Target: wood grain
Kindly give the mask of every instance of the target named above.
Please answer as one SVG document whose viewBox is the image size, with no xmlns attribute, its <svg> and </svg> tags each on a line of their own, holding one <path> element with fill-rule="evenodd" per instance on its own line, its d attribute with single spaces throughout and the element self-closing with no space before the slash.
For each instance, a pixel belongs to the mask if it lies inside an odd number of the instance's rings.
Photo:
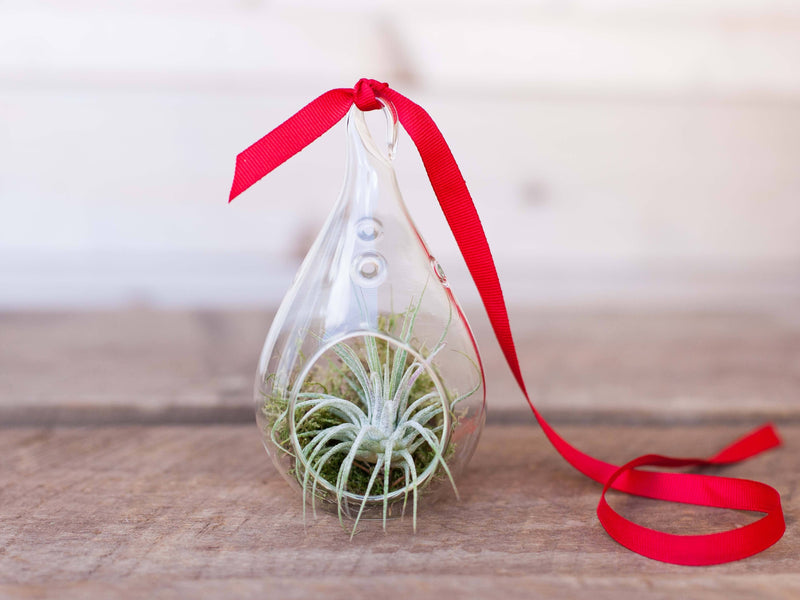
<svg viewBox="0 0 800 600">
<path fill-rule="evenodd" d="M 462 502 L 443 501 L 423 511 L 416 536 L 408 521 L 391 521 L 385 534 L 376 522 L 366 522 L 352 543 L 332 515 L 322 514 L 303 527 L 300 500 L 275 472 L 261 447 L 250 406 L 252 371 L 271 316 L 268 312 L 135 310 L 82 313 L 0 313 L 0 598 L 217 597 L 268 598 L 485 597 L 524 598 L 797 598 L 800 594 L 797 482 L 800 474 L 800 308 L 726 312 L 646 311 L 617 312 L 550 310 L 511 312 L 524 370 L 542 408 L 571 442 L 598 457 L 620 462 L 646 452 L 685 455 L 707 455 L 767 417 L 777 422 L 786 446 L 744 464 L 709 471 L 762 480 L 777 487 L 782 496 L 788 529 L 782 541 L 763 553 L 736 563 L 705 568 L 676 567 L 645 559 L 617 545 L 602 530 L 594 514 L 600 487 L 572 470 L 545 441 L 509 377 L 484 320 L 474 323 L 489 379 L 490 422 L 471 465 L 459 483 Z M 646 525 L 681 534 L 709 532 L 746 524 L 757 516 L 613 495 L 612 502 L 623 513 Z"/>
<path fill-rule="evenodd" d="M 549 417 L 561 422 L 698 422 L 750 422 L 764 418 L 790 420 L 798 417 L 800 382 L 800 305 L 789 308 L 722 312 L 528 310 L 511 312 L 522 367 L 537 404 Z M 104 312 L 44 313 L 0 313 L 0 425 L 110 424 L 129 423 L 248 423 L 252 421 L 251 395 L 255 364 L 272 317 L 269 311 L 171 311 L 125 310 Z M 525 417 L 528 410 L 510 375 L 482 312 L 472 317 L 486 369 L 490 421 L 513 422 Z"/>
<path fill-rule="evenodd" d="M 0 436 L 0 595 L 7 597 L 186 597 L 190 595 L 297 598 L 324 595 L 353 598 L 388 596 L 424 598 L 448 597 L 667 598 L 683 596 L 702 598 L 794 598 L 800 589 L 800 542 L 795 528 L 800 508 L 796 493 L 800 462 L 800 425 L 782 426 L 786 447 L 724 470 L 725 474 L 766 479 L 782 492 L 789 531 L 780 542 L 762 554 L 736 563 L 704 568 L 678 567 L 647 560 L 617 545 L 603 531 L 593 514 L 600 489 L 565 465 L 532 422 L 524 426 L 489 426 L 461 484 L 462 502 L 443 501 L 421 515 L 419 532 L 414 536 L 409 521 L 391 521 L 385 534 L 377 522 L 368 522 L 351 543 L 332 515 L 322 514 L 303 528 L 299 497 L 277 476 L 262 449 L 255 426 L 40 428 L 5 429 Z M 581 448 L 617 462 L 647 451 L 695 454 L 710 452 L 743 431 L 733 426 L 654 427 L 568 425 L 561 431 Z M 678 533 L 707 532 L 750 522 L 754 515 L 653 502 L 618 496 L 613 501 L 620 511 L 642 523 Z"/>
</svg>

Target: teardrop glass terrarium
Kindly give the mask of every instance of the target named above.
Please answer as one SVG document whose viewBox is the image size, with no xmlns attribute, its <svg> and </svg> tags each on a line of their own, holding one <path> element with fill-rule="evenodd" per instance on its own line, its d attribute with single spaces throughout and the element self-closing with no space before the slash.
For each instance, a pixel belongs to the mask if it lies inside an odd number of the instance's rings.
<svg viewBox="0 0 800 600">
<path fill-rule="evenodd" d="M 303 263 L 272 324 L 259 361 L 255 392 L 257 420 L 268 453 L 283 476 L 302 493 L 304 515 L 307 507 L 325 507 L 354 520 L 353 533 L 360 518 L 391 518 L 411 513 L 415 529 L 418 507 L 442 496 L 457 498 L 456 479 L 475 449 L 486 416 L 482 366 L 473 335 L 437 261 L 430 254 L 403 203 L 391 162 L 397 135 L 397 120 L 393 105 L 382 99 L 389 126 L 388 155 L 377 149 L 361 111 L 353 106 L 347 117 L 347 172 L 341 195 Z"/>
</svg>

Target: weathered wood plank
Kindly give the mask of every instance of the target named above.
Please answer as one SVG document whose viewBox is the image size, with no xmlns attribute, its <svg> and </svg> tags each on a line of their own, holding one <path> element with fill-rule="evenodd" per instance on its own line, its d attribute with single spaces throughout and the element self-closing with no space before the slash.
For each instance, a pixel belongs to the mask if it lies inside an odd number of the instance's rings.
<svg viewBox="0 0 800 600">
<path fill-rule="evenodd" d="M 786 447 L 721 471 L 730 475 L 764 479 L 782 492 L 789 531 L 780 542 L 762 554 L 736 563 L 705 568 L 678 567 L 647 560 L 620 547 L 603 532 L 594 515 L 599 486 L 575 473 L 550 447 L 534 424 L 514 427 L 489 426 L 468 471 L 460 482 L 461 503 L 445 501 L 423 512 L 416 536 L 409 521 L 391 521 L 386 534 L 372 521 L 350 542 L 332 515 L 322 514 L 303 528 L 300 501 L 266 460 L 255 426 L 39 428 L 5 429 L 0 440 L 0 595 L 32 597 L 75 597 L 142 596 L 184 597 L 188 595 L 297 598 L 322 593 L 336 597 L 366 598 L 391 593 L 423 598 L 448 596 L 471 597 L 662 598 L 689 595 L 694 598 L 790 598 L 800 590 L 800 544 L 796 526 L 800 505 L 795 492 L 800 471 L 800 425 L 783 426 Z M 569 425 L 560 429 L 577 446 L 617 462 L 648 451 L 696 455 L 710 452 L 743 431 L 735 426 L 649 427 Z M 753 515 L 654 502 L 618 496 L 613 501 L 620 510 L 643 523 L 677 533 L 706 532 L 749 522 Z"/>
<path fill-rule="evenodd" d="M 522 366 L 538 405 L 555 420 L 581 422 L 624 418 L 636 422 L 753 420 L 759 418 L 800 418 L 800 306 L 782 310 L 774 309 L 722 312 L 657 311 L 619 312 L 552 310 L 512 311 L 512 323 L 517 336 Z M 83 313 L 0 313 L 0 425 L 195 422 L 251 422 L 251 395 L 255 366 L 272 313 L 252 311 L 163 311 L 131 310 Z M 513 421 L 527 411 L 482 314 L 473 310 L 473 320 L 486 365 L 490 419 Z"/>
<path fill-rule="evenodd" d="M 0 585 L 0 594 L 13 598 L 75 598 L 88 600 L 112 598 L 151 598 L 183 600 L 187 598 L 238 598 L 242 600 L 332 598 L 373 600 L 377 598 L 440 598 L 458 594 L 458 598 L 483 600 L 497 598 L 512 600 L 532 599 L 583 600 L 674 600 L 681 597 L 702 600 L 794 600 L 800 595 L 800 576 L 793 574 L 704 576 L 693 573 L 686 577 L 670 575 L 644 576 L 637 578 L 613 575 L 599 576 L 568 575 L 564 576 L 535 575 L 531 576 L 511 576 L 500 574 L 490 577 L 478 577 L 467 574 L 450 574 L 414 576 L 349 574 L 338 576 L 323 576 L 310 578 L 265 576 L 258 579 L 209 579 L 190 581 L 163 578 L 127 580 L 123 583 L 93 580 L 52 585 Z"/>
</svg>

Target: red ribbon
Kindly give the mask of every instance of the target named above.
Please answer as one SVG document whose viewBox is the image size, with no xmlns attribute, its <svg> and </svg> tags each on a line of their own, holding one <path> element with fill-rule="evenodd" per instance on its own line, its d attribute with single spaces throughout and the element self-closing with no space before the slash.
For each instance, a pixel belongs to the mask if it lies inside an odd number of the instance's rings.
<svg viewBox="0 0 800 600">
<path fill-rule="evenodd" d="M 384 83 L 362 78 L 353 89 L 334 89 L 323 94 L 264 137 L 237 156 L 235 175 L 230 195 L 231 200 L 324 133 L 340 120 L 354 103 L 362 112 L 382 108 L 377 98 L 383 98 L 393 103 L 401 123 L 417 147 L 438 200 L 476 285 L 510 369 L 548 439 L 562 456 L 577 470 L 604 485 L 597 511 L 600 522 L 613 539 L 637 553 L 664 562 L 687 565 L 710 565 L 742 559 L 770 547 L 782 537 L 785 527 L 779 494 L 774 488 L 756 481 L 691 473 L 675 473 L 640 470 L 644 466 L 674 467 L 726 464 L 746 459 L 781 444 L 776 432 L 771 424 L 760 427 L 708 459 L 666 457 L 655 455 L 642 456 L 620 467 L 594 458 L 576 449 L 556 433 L 531 402 L 521 373 L 502 291 L 486 237 L 464 179 L 442 134 L 426 111 Z M 699 535 L 674 535 L 641 526 L 623 517 L 611 508 L 604 496 L 609 489 L 660 500 L 765 513 L 763 517 L 748 525 L 719 533 Z"/>
</svg>

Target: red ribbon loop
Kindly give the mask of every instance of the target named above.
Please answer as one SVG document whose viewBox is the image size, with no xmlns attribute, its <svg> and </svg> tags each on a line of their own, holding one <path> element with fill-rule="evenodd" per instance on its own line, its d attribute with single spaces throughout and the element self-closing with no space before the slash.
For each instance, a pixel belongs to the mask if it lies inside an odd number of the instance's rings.
<svg viewBox="0 0 800 600">
<path fill-rule="evenodd" d="M 328 130 L 344 116 L 354 103 L 362 111 L 381 109 L 380 97 L 394 103 L 401 124 L 417 147 L 437 198 L 479 292 L 501 349 L 516 380 L 546 436 L 563 458 L 579 471 L 604 485 L 597 511 L 600 522 L 613 539 L 635 552 L 660 561 L 688 565 L 707 565 L 738 560 L 765 550 L 781 538 L 786 529 L 778 491 L 765 484 L 748 480 L 691 473 L 653 472 L 639 469 L 646 466 L 674 467 L 731 463 L 750 458 L 781 443 L 772 425 L 765 425 L 740 439 L 709 459 L 686 459 L 649 455 L 637 458 L 620 467 L 594 458 L 573 447 L 552 428 L 534 406 L 526 390 L 517 356 L 502 290 L 486 237 L 464 179 L 442 134 L 425 110 L 385 84 L 371 79 L 361 79 L 353 89 L 335 89 L 323 94 L 237 156 L 235 174 L 230 196 L 231 200 Z M 760 512 L 766 515 L 749 525 L 720 533 L 690 536 L 669 534 L 641 526 L 626 519 L 611 509 L 605 498 L 608 489 L 660 500 Z"/>
</svg>

